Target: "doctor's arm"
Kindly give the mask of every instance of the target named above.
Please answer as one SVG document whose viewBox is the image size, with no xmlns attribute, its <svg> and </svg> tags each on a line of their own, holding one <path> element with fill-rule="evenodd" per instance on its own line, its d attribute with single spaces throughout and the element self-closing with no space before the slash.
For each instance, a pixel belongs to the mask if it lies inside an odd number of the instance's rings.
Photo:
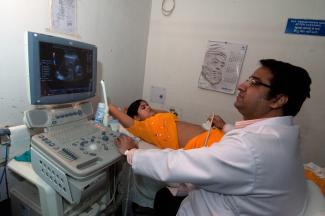
<svg viewBox="0 0 325 216">
<path fill-rule="evenodd" d="M 132 168 L 135 173 L 153 178 L 159 181 L 180 183 L 185 182 L 191 183 L 197 186 L 202 186 L 215 185 L 214 187 L 218 190 L 222 191 L 230 185 L 234 189 L 239 190 L 233 192 L 242 193 L 244 188 L 241 185 L 253 185 L 251 184 L 253 173 L 251 167 L 255 165 L 252 162 L 252 156 L 245 146 L 242 145 L 235 140 L 228 140 L 230 141 L 221 145 L 219 143 L 208 148 L 205 147 L 197 149 L 187 150 L 176 150 L 166 149 L 162 150 L 158 149 L 134 149 L 128 150 L 126 154 L 128 162 L 132 164 Z M 131 146 L 128 147 L 120 150 L 123 151 Z M 118 142 L 116 147 L 120 148 Z"/>
</svg>

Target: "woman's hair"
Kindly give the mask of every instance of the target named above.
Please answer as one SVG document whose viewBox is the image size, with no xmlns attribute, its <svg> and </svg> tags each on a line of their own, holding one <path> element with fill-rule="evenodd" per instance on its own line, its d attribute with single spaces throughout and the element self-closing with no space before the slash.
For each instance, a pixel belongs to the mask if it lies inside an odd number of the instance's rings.
<svg viewBox="0 0 325 216">
<path fill-rule="evenodd" d="M 284 94 L 288 96 L 288 102 L 284 105 L 283 110 L 284 115 L 290 115 L 295 116 L 299 111 L 303 103 L 307 97 L 310 98 L 310 91 L 311 79 L 307 71 L 300 67 L 292 65 L 288 63 L 279 61 L 272 59 L 264 59 L 259 61 L 262 66 L 267 68 L 272 72 L 273 78 L 271 81 L 271 90 L 269 93 L 269 98 L 272 98 L 279 94 Z"/>
<path fill-rule="evenodd" d="M 127 115 L 131 117 L 132 118 L 133 118 L 138 115 L 138 109 L 141 103 L 142 102 L 146 102 L 146 101 L 142 99 L 139 99 L 135 101 L 130 104 L 127 110 Z"/>
</svg>

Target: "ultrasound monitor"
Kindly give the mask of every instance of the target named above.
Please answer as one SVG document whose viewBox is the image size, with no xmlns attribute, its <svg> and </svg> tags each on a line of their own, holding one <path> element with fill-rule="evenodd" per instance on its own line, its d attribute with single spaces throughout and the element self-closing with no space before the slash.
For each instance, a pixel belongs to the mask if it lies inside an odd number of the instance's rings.
<svg viewBox="0 0 325 216">
<path fill-rule="evenodd" d="M 30 102 L 34 105 L 48 105 L 70 103 L 87 99 L 95 96 L 96 90 L 97 58 L 97 47 L 94 45 L 59 37 L 36 33 L 34 32 L 27 32 L 28 44 L 28 64 L 30 96 Z"/>
</svg>

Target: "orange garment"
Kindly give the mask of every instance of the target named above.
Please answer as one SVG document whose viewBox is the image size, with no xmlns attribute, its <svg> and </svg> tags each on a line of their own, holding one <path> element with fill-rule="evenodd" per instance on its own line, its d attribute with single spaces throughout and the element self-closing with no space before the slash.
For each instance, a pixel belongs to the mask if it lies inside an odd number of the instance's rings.
<svg viewBox="0 0 325 216">
<path fill-rule="evenodd" d="M 308 169 L 306 169 L 304 170 L 305 178 L 310 180 L 314 182 L 317 186 L 318 185 L 320 189 L 324 196 L 325 196 L 325 179 L 322 179 L 319 177 L 312 171 Z"/>
<path fill-rule="evenodd" d="M 187 142 L 183 149 L 185 150 L 197 148 L 203 147 L 205 143 L 206 138 L 208 135 L 208 131 L 205 132 L 200 134 L 196 136 Z M 221 130 L 217 129 L 211 129 L 209 137 L 207 142 L 207 146 L 209 146 L 216 142 L 219 142 L 223 136 L 224 134 Z"/>
<path fill-rule="evenodd" d="M 126 129 L 134 135 L 149 143 L 153 144 L 160 148 L 166 148 L 177 149 L 179 148 L 177 131 L 176 124 L 177 118 L 174 114 L 170 113 L 159 113 L 142 121 L 135 120 L 133 125 Z"/>
<path fill-rule="evenodd" d="M 142 121 L 135 120 L 133 125 L 127 129 L 129 132 L 145 141 L 154 145 L 160 148 L 164 148 L 179 149 L 178 137 L 177 132 L 176 122 L 178 119 L 174 114 L 170 113 L 159 113 Z M 203 147 L 205 143 L 205 140 L 208 134 L 208 131 L 200 134 L 191 139 L 184 147 L 185 150 L 190 149 L 196 148 Z M 212 143 L 217 142 L 222 138 L 223 134 L 222 130 L 212 129 L 207 143 L 209 147 Z"/>
</svg>

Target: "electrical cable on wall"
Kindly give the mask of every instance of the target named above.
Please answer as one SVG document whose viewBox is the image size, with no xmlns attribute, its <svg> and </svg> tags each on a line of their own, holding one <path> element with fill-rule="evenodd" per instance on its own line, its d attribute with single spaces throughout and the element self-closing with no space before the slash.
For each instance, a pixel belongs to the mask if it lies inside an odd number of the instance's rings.
<svg viewBox="0 0 325 216">
<path fill-rule="evenodd" d="M 173 12 L 175 8 L 175 0 L 163 0 L 162 2 L 161 11 L 162 9 L 162 14 L 165 16 L 170 16 Z M 169 2 L 173 5 L 168 4 L 166 3 Z M 170 7 L 167 7 L 168 6 Z"/>
</svg>

